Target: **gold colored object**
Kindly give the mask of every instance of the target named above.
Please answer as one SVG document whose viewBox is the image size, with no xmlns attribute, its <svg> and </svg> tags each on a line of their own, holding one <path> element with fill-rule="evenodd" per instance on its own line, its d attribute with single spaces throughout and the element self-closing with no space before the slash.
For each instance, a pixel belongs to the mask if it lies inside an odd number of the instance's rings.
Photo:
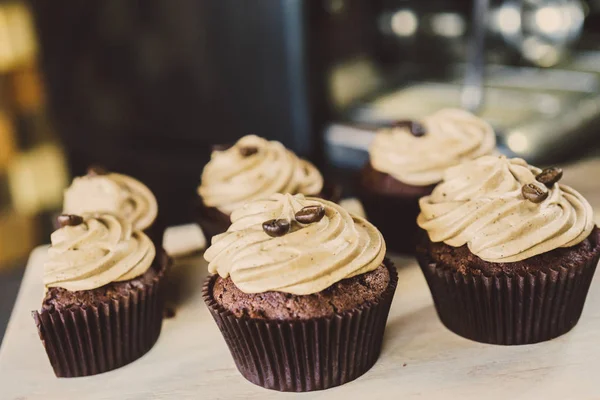
<svg viewBox="0 0 600 400">
<path fill-rule="evenodd" d="M 0 7 L 0 72 L 5 72 L 27 63 L 31 63 L 37 51 L 37 47 L 34 33 L 33 24 L 30 12 L 23 4 L 17 3 L 11 3 Z"/>
<path fill-rule="evenodd" d="M 43 210 L 51 210 L 60 208 L 63 196 L 63 190 L 68 184 L 68 175 L 63 152 L 59 147 L 53 144 L 43 144 L 25 153 L 18 154 L 8 168 L 8 180 L 14 208 L 20 213 L 27 215 L 32 215 Z"/>
<path fill-rule="evenodd" d="M 13 125 L 9 119 L 5 114 L 0 112 L 0 173 L 6 170 L 11 160 L 15 154 L 16 150 L 16 144 L 15 142 Z"/>
<path fill-rule="evenodd" d="M 0 91 L 0 268 L 25 257 L 32 247 L 40 242 L 42 225 L 38 213 L 59 209 L 62 201 L 62 191 L 68 180 L 64 156 L 62 150 L 55 143 L 45 115 L 43 86 L 36 63 L 37 46 L 31 14 L 24 3 L 14 1 L 0 3 L 0 77 L 2 84 Z"/>
<path fill-rule="evenodd" d="M 20 215 L 13 210 L 7 209 L 0 212 L 0 269 L 8 263 L 14 262 L 15 260 L 25 258 L 30 251 L 32 247 L 36 245 L 36 226 L 34 218 Z"/>
<path fill-rule="evenodd" d="M 40 109 L 43 109 L 44 99 L 43 87 L 40 75 L 37 69 L 33 64 L 19 69 L 11 73 L 10 77 L 11 91 L 10 95 L 18 109 L 25 112 L 39 112 Z"/>
</svg>

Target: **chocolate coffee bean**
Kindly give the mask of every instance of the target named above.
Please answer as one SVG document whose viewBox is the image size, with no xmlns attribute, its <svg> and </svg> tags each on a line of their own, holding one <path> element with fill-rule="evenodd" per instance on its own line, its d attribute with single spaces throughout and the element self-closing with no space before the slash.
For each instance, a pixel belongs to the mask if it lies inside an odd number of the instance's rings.
<svg viewBox="0 0 600 400">
<path fill-rule="evenodd" d="M 262 224 L 263 229 L 265 233 L 272 237 L 279 237 L 284 235 L 289 232 L 290 228 L 290 222 L 285 219 L 273 219 L 267 221 Z"/>
<path fill-rule="evenodd" d="M 242 147 L 239 149 L 240 153 L 243 157 L 248 157 L 257 153 L 258 152 L 258 148 L 253 146 L 250 146 L 246 147 Z"/>
<path fill-rule="evenodd" d="M 70 226 L 76 226 L 83 223 L 83 219 L 81 216 L 70 214 L 63 214 L 59 216 L 58 215 L 57 220 L 58 222 L 61 227 Z"/>
<path fill-rule="evenodd" d="M 530 183 L 522 186 L 522 195 L 528 200 L 534 203 L 539 203 L 545 200 L 548 196 L 548 191 L 546 187 L 540 184 L 536 183 Z"/>
<path fill-rule="evenodd" d="M 325 214 L 325 210 L 323 206 L 319 205 L 314 205 L 310 206 L 307 206 L 298 211 L 295 215 L 295 218 L 299 223 L 306 224 L 314 223 L 319 221 L 323 218 Z"/>
<path fill-rule="evenodd" d="M 96 165 L 95 165 L 88 167 L 87 174 L 89 176 L 97 176 L 104 175 L 108 174 L 108 172 L 104 167 Z"/>
<path fill-rule="evenodd" d="M 540 174 L 536 175 L 536 180 L 541 183 L 549 187 L 553 186 L 556 183 L 562 178 L 563 174 L 563 170 L 558 167 L 552 167 L 544 169 Z"/>
<path fill-rule="evenodd" d="M 400 120 L 395 122 L 394 126 L 400 128 L 406 128 L 410 131 L 413 136 L 418 137 L 424 136 L 426 134 L 426 130 L 424 126 L 420 123 L 416 121 L 410 120 Z"/>
<path fill-rule="evenodd" d="M 176 316 L 176 312 L 174 308 L 172 307 L 165 307 L 164 312 L 163 314 L 164 318 L 169 319 L 173 318 Z"/>
</svg>

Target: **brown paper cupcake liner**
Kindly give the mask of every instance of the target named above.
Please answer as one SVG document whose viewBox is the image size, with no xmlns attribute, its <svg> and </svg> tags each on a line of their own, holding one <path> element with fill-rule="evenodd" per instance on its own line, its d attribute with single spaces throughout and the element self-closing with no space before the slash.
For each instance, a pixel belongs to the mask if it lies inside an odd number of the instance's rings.
<svg viewBox="0 0 600 400">
<path fill-rule="evenodd" d="M 523 275 L 509 275 L 502 273 L 492 276 L 463 274 L 448 267 L 435 264 L 426 254 L 418 254 L 419 263 L 429 286 L 439 318 L 446 327 L 460 336 L 479 342 L 504 345 L 519 345 L 536 343 L 549 340 L 566 333 L 576 325 L 581 315 L 589 288 L 599 259 L 598 257 L 576 268 L 556 267 L 547 272 L 540 272 Z"/>
<path fill-rule="evenodd" d="M 152 348 L 160 334 L 164 308 L 163 277 L 170 264 L 170 260 L 164 251 L 158 255 L 165 258 L 160 262 L 168 263 L 151 282 L 125 296 L 95 305 L 76 307 L 63 310 L 45 310 L 32 312 L 39 334 L 47 353 L 50 362 L 57 377 L 74 377 L 95 375 L 121 367 L 141 357 Z"/>
<path fill-rule="evenodd" d="M 240 373 L 250 382 L 268 389 L 293 392 L 304 392 L 325 389 L 341 385 L 357 378 L 370 369 L 377 360 L 380 353 L 385 327 L 398 279 L 396 269 L 390 261 L 386 259 L 385 264 L 390 272 L 390 283 L 377 303 L 370 303 L 348 312 L 326 317 L 305 320 L 273 321 L 237 317 L 216 302 L 211 294 L 216 276 L 208 277 L 203 287 L 204 300 L 223 335 Z"/>
</svg>

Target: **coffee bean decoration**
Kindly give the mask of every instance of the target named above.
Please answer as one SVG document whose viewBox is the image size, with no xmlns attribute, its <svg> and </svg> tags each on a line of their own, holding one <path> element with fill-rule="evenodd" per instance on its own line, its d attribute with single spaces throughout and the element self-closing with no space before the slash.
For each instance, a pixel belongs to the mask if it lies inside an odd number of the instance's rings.
<svg viewBox="0 0 600 400">
<path fill-rule="evenodd" d="M 244 157 L 248 157 L 257 153 L 258 152 L 258 148 L 253 146 L 249 146 L 245 147 L 241 147 L 239 150 L 240 154 Z"/>
<path fill-rule="evenodd" d="M 61 227 L 70 226 L 75 226 L 79 225 L 83 223 L 83 219 L 82 217 L 78 215 L 68 214 L 63 214 L 59 216 L 58 215 L 57 220 L 58 222 Z"/>
<path fill-rule="evenodd" d="M 545 169 L 539 174 L 536 176 L 536 180 L 541 183 L 548 187 L 551 187 L 561 179 L 563 175 L 563 170 L 558 167 L 551 167 Z"/>
<path fill-rule="evenodd" d="M 96 165 L 94 165 L 87 168 L 87 175 L 90 176 L 97 176 L 104 175 L 108 174 L 108 172 L 104 167 Z"/>
<path fill-rule="evenodd" d="M 174 318 L 176 315 L 176 310 L 172 307 L 165 307 L 164 312 L 163 314 L 164 318 L 169 319 Z"/>
<path fill-rule="evenodd" d="M 325 208 L 320 205 L 310 205 L 312 206 L 307 206 L 298 211 L 295 215 L 296 221 L 303 224 L 307 224 L 314 223 L 320 221 L 324 217 L 325 213 Z"/>
<path fill-rule="evenodd" d="M 540 184 L 536 183 L 530 183 L 522 186 L 522 195 L 528 200 L 534 203 L 540 203 L 545 200 L 548 196 L 548 191 L 546 187 Z"/>
<path fill-rule="evenodd" d="M 418 137 L 424 136 L 426 134 L 426 130 L 424 126 L 420 123 L 416 121 L 410 120 L 399 120 L 394 123 L 394 127 L 403 128 L 407 128 L 413 136 Z"/>
<path fill-rule="evenodd" d="M 290 231 L 290 222 L 285 219 L 274 219 L 266 221 L 262 224 L 263 229 L 265 233 L 272 237 L 279 237 L 284 235 Z"/>
</svg>

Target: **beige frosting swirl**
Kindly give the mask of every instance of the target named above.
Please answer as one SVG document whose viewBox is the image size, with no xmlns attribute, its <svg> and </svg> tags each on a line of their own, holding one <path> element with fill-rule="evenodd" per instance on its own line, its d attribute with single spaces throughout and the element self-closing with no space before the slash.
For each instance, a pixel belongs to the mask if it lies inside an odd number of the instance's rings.
<svg viewBox="0 0 600 400">
<path fill-rule="evenodd" d="M 467 244 L 470 251 L 484 260 L 494 262 L 511 262 L 518 261 L 562 247 L 574 246 L 584 240 L 591 232 L 594 226 L 592 207 L 578 192 L 569 187 L 556 183 L 550 188 L 548 197 L 538 204 L 524 198 L 521 190 L 524 184 L 535 182 L 535 176 L 542 170 L 531 166 L 521 159 L 508 159 L 503 156 L 486 156 L 452 168 L 445 173 L 443 182 L 436 187 L 431 195 L 424 197 L 420 200 L 421 213 L 418 217 L 418 225 L 426 230 L 433 242 L 444 242 L 451 246 L 457 247 Z"/>
<path fill-rule="evenodd" d="M 155 248 L 151 240 L 142 232 L 133 230 L 131 222 L 119 218 L 109 214 L 89 215 L 84 215 L 84 222 L 76 226 L 67 226 L 59 229 L 51 235 L 52 246 L 48 250 L 49 258 L 44 265 L 44 283 L 46 287 L 61 287 L 71 291 L 95 289 L 112 282 L 129 280 L 144 274 L 151 265 L 155 257 Z"/>
<path fill-rule="evenodd" d="M 224 213 L 228 214 L 250 201 L 267 198 L 274 193 L 299 193 L 307 195 L 316 195 L 321 192 L 323 185 L 323 178 L 314 165 L 307 161 L 299 158 L 292 152 L 276 141 L 269 141 L 254 135 L 249 135 L 242 138 L 232 147 L 224 151 L 213 151 L 210 162 L 204 168 L 198 192 L 206 206 L 217 208 Z M 255 148 L 257 153 L 245 156 L 242 154 L 244 148 Z"/>
<path fill-rule="evenodd" d="M 103 175 L 76 177 L 70 187 L 65 190 L 63 212 L 70 214 L 81 214 L 95 212 L 104 212 L 114 214 L 133 223 L 135 230 L 143 230 L 149 227 L 156 219 L 158 208 L 156 199 L 152 192 L 141 182 L 131 177 L 116 173 L 110 173 Z"/>
<path fill-rule="evenodd" d="M 276 291 L 302 295 L 316 293 L 343 279 L 371 271 L 381 265 L 386 252 L 385 243 L 379 231 L 364 219 L 352 216 L 337 204 L 317 198 L 306 198 L 302 195 L 274 194 L 269 199 L 252 202 L 233 212 L 231 226 L 227 232 L 213 237 L 211 246 L 205 253 L 205 258 L 209 263 L 209 272 L 224 277 L 230 276 L 238 288 L 247 293 L 257 293 L 269 291 Z M 308 205 L 322 205 L 325 209 L 325 216 L 318 222 L 305 225 L 293 222 L 291 231 L 280 237 L 271 237 L 263 231 L 262 223 L 269 220 L 282 218 L 293 221 L 296 212 Z"/>
<path fill-rule="evenodd" d="M 496 143 L 494 131 L 488 123 L 468 112 L 457 109 L 445 109 L 423 119 L 421 123 L 425 128 L 426 132 L 423 136 L 417 137 L 411 134 L 408 128 L 398 127 L 381 129 L 377 134 L 370 148 L 370 161 L 373 168 L 387 174 L 404 183 L 416 186 L 426 186 L 440 182 L 445 169 L 459 164 L 463 161 L 490 154 L 494 151 Z"/>
</svg>

